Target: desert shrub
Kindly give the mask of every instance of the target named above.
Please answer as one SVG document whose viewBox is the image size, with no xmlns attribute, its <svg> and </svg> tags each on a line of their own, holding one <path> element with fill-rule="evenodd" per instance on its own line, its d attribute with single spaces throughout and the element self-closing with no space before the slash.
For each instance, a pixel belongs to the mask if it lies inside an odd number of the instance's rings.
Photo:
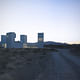
<svg viewBox="0 0 80 80">
<path fill-rule="evenodd" d="M 80 56 L 80 45 L 72 45 L 72 48 L 71 46 L 70 51 L 73 55 Z"/>
</svg>

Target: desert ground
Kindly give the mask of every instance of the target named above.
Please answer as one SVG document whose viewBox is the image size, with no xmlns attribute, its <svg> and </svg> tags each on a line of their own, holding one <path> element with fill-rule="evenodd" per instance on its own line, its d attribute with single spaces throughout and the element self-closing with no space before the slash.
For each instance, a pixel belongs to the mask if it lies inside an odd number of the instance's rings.
<svg viewBox="0 0 80 80">
<path fill-rule="evenodd" d="M 36 49 L 38 48 L 32 49 L 5 49 L 1 48 L 0 51 L 0 80 L 80 80 L 80 50 L 69 48 L 63 48 L 59 49 L 61 48 L 49 49 Z"/>
</svg>

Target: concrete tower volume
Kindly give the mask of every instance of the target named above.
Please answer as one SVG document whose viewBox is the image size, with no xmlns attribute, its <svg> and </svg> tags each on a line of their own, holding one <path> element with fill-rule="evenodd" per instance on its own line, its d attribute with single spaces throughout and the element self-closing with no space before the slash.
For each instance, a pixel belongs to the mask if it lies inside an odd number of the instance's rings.
<svg viewBox="0 0 80 80">
<path fill-rule="evenodd" d="M 1 43 L 3 48 L 7 48 L 7 43 L 6 45 L 7 39 L 6 35 L 1 35 Z"/>
<path fill-rule="evenodd" d="M 11 32 L 7 33 L 7 48 L 14 48 L 16 35 L 14 32 Z"/>
<path fill-rule="evenodd" d="M 20 35 L 20 39 L 21 43 L 27 43 L 27 35 Z"/>
<path fill-rule="evenodd" d="M 44 33 L 38 33 L 38 46 L 39 48 L 43 48 L 44 44 Z"/>
</svg>

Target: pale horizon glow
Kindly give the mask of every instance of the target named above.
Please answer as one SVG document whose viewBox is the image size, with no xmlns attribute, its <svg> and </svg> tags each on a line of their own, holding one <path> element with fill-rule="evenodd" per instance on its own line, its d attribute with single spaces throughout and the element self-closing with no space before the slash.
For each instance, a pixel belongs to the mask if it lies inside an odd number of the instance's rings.
<svg viewBox="0 0 80 80">
<path fill-rule="evenodd" d="M 15 32 L 17 36 L 16 35 L 16 40 L 20 40 L 20 34 L 24 34 L 28 36 L 28 42 L 37 42 L 37 33 L 40 32 L 44 32 L 44 39 L 45 41 L 49 41 L 64 42 L 62 43 L 67 42 L 65 43 L 72 42 L 79 42 L 80 40 L 80 34 L 79 36 L 80 32 L 80 0 L 0 0 L 0 36 L 3 35 L 4 35 L 8 32 Z"/>
<path fill-rule="evenodd" d="M 80 44 L 80 41 L 76 41 L 74 42 L 68 42 L 68 44 Z"/>
</svg>

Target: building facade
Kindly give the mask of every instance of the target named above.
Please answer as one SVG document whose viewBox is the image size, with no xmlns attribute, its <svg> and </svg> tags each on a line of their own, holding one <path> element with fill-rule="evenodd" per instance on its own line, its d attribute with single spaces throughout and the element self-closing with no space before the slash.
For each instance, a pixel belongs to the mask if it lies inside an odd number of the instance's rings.
<svg viewBox="0 0 80 80">
<path fill-rule="evenodd" d="M 43 48 L 44 44 L 44 33 L 38 33 L 38 46 L 39 48 Z"/>
<path fill-rule="evenodd" d="M 7 39 L 6 35 L 1 35 L 1 45 L 3 48 L 7 48 L 7 43 L 6 45 Z"/>
<path fill-rule="evenodd" d="M 21 43 L 27 43 L 27 35 L 20 35 L 20 39 Z"/>
<path fill-rule="evenodd" d="M 44 46 L 44 33 L 38 33 L 38 42 L 36 43 L 27 43 L 27 35 L 20 35 L 20 41 L 15 41 L 16 35 L 16 33 L 14 32 L 10 32 L 5 35 L 1 35 L 1 40 L 0 44 L 1 44 L 3 48 L 43 48 Z"/>
<path fill-rule="evenodd" d="M 15 42 L 16 34 L 14 32 L 10 32 L 6 34 L 7 38 L 7 48 L 15 48 L 15 47 L 14 44 L 15 46 Z"/>
</svg>

